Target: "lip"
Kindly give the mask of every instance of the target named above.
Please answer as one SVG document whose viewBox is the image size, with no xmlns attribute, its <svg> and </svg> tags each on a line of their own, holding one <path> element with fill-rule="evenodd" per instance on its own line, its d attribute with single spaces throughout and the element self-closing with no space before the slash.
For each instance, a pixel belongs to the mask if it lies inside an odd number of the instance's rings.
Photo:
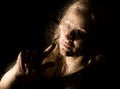
<svg viewBox="0 0 120 89">
<path fill-rule="evenodd" d="M 69 44 L 63 43 L 63 46 L 67 49 L 71 49 L 71 46 Z"/>
</svg>

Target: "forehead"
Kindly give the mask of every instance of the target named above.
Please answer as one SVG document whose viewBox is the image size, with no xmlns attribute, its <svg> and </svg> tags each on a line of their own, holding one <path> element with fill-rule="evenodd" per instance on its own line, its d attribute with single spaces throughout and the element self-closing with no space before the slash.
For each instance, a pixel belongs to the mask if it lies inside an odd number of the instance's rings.
<svg viewBox="0 0 120 89">
<path fill-rule="evenodd" d="M 76 7 L 72 8 L 74 7 L 70 7 L 66 12 L 61 20 L 60 25 L 63 25 L 61 24 L 65 25 L 70 26 L 68 27 L 79 29 L 77 28 L 83 29 L 87 31 L 89 31 L 93 28 L 94 24 L 94 14 L 87 9 L 87 8 Z"/>
<path fill-rule="evenodd" d="M 84 20 L 85 20 L 85 16 L 84 13 L 78 10 L 73 8 L 74 9 L 69 9 L 65 15 L 66 18 L 72 19 L 77 21 Z"/>
<path fill-rule="evenodd" d="M 64 16 L 61 21 L 61 23 L 69 22 L 70 23 L 76 25 L 81 25 L 81 26 L 85 24 L 86 20 L 84 13 L 74 8 L 69 8 Z"/>
</svg>

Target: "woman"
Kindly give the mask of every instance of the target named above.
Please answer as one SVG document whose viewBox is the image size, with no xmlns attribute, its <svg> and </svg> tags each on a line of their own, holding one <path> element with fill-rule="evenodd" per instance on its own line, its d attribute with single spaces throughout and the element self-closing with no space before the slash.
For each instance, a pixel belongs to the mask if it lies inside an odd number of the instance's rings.
<svg viewBox="0 0 120 89">
<path fill-rule="evenodd" d="M 92 89 L 97 87 L 95 85 L 96 81 L 94 75 L 94 71 L 95 63 L 99 61 L 100 55 L 97 53 L 95 44 L 94 35 L 94 30 L 95 32 L 94 25 L 94 13 L 92 13 L 92 10 L 90 4 L 88 0 L 80 0 L 78 1 L 73 3 L 69 5 L 64 14 L 59 24 L 56 29 L 55 35 L 53 39 L 53 44 L 50 45 L 40 56 L 35 52 L 21 52 L 18 56 L 17 62 L 15 64 L 2 78 L 0 83 L 0 87 L 3 89 L 7 89 L 30 88 L 43 87 L 43 89 Z"/>
</svg>

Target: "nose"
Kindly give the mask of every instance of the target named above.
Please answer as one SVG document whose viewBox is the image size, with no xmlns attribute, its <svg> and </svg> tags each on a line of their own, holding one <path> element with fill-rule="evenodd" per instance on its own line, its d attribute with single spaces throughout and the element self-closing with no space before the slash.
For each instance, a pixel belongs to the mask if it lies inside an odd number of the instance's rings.
<svg viewBox="0 0 120 89">
<path fill-rule="evenodd" d="M 75 29 L 77 30 L 73 30 L 69 32 L 66 36 L 67 39 L 69 40 L 73 40 L 80 39 L 85 37 L 85 33 L 81 32 L 82 31 Z"/>
</svg>

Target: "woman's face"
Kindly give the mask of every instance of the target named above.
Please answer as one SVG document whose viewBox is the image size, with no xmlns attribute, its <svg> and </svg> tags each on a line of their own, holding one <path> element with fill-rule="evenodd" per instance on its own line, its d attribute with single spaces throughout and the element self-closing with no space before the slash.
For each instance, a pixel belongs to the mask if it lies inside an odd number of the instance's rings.
<svg viewBox="0 0 120 89">
<path fill-rule="evenodd" d="M 84 16 L 83 13 L 79 13 L 75 10 L 73 9 L 68 12 L 66 14 L 61 21 L 60 26 L 59 24 L 60 35 L 59 39 L 60 53 L 65 56 L 72 56 L 81 55 L 81 52 L 84 46 L 84 40 L 87 34 L 87 32 L 85 28 L 86 21 Z"/>
</svg>

